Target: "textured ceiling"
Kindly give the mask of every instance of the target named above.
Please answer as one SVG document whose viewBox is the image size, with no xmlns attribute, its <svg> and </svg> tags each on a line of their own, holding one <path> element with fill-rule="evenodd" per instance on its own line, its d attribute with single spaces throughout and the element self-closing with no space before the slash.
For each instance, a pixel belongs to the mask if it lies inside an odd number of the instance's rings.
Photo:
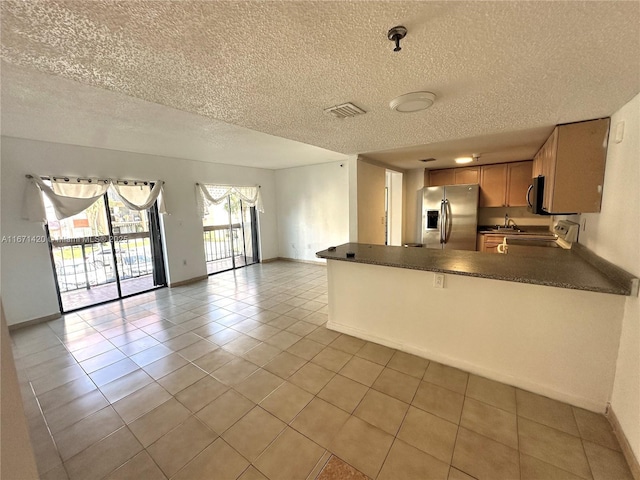
<svg viewBox="0 0 640 480">
<path fill-rule="evenodd" d="M 540 128 L 505 132 L 461 139 L 457 139 L 434 143 L 384 151 L 362 153 L 363 157 L 403 169 L 426 168 L 431 169 L 444 168 L 455 165 L 455 158 L 463 156 L 470 157 L 475 154 L 479 157 L 476 164 L 489 164 L 532 159 L 553 130 L 552 126 Z M 424 163 L 419 160 L 433 158 L 437 160 Z"/>
<path fill-rule="evenodd" d="M 3 135 L 38 140 L 211 162 L 274 169 L 345 160 L 345 155 L 318 147 L 259 132 L 187 112 L 171 108 L 82 84 L 60 77 L 37 72 L 27 68 L 2 64 L 1 123 Z"/>
<path fill-rule="evenodd" d="M 634 1 L 574 2 L 315 2 L 97 1 L 2 1 L 2 56 L 6 62 L 247 128 L 347 154 L 379 151 L 517 131 L 548 128 L 556 124 L 610 115 L 640 90 L 640 4 Z M 417 90 L 433 91 L 439 98 L 430 110 L 413 114 L 398 114 L 387 107 L 394 96 Z M 353 119 L 338 120 L 324 114 L 322 109 L 349 100 L 369 112 Z M 400 23 L 410 30 L 399 53 L 393 53 L 385 32 Z"/>
</svg>

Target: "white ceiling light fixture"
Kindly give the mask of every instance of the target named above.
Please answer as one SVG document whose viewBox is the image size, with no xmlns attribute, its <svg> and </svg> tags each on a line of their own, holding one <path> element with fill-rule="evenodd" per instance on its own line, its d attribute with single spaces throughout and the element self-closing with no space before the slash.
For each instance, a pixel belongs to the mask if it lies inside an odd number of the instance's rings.
<svg viewBox="0 0 640 480">
<path fill-rule="evenodd" d="M 473 157 L 458 157 L 460 158 L 456 158 L 455 161 L 458 164 L 467 164 L 472 162 L 473 161 Z"/>
<path fill-rule="evenodd" d="M 402 113 L 410 113 L 424 110 L 430 107 L 434 102 L 436 98 L 435 94 L 428 92 L 412 92 L 393 99 L 390 103 L 390 108 L 395 111 Z"/>
</svg>

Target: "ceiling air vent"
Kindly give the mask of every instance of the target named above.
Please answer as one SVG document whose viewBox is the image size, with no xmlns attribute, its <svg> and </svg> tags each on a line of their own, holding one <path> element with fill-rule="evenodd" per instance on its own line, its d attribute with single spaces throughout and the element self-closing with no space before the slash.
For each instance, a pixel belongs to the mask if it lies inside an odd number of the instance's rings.
<svg viewBox="0 0 640 480">
<path fill-rule="evenodd" d="M 365 111 L 355 105 L 351 103 L 343 103 L 345 104 L 338 105 L 325 109 L 324 111 L 326 114 L 330 114 L 337 118 L 341 118 L 354 117 L 354 116 L 366 113 Z"/>
</svg>

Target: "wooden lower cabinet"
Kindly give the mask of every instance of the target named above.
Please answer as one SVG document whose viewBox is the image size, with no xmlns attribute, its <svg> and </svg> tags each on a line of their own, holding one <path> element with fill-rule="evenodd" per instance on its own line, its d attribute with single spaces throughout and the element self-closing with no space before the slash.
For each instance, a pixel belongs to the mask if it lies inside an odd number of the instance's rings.
<svg viewBox="0 0 640 480">
<path fill-rule="evenodd" d="M 502 244 L 504 238 L 504 234 L 479 234 L 477 240 L 477 251 L 481 252 L 490 253 L 498 253 L 497 249 L 498 245 Z"/>
</svg>

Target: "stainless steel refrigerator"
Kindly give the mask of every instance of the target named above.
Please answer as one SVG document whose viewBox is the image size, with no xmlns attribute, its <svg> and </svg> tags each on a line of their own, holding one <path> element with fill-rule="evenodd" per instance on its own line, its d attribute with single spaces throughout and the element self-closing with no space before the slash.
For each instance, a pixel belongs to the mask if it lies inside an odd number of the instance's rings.
<svg viewBox="0 0 640 480">
<path fill-rule="evenodd" d="M 476 250 L 477 219 L 478 211 L 479 185 L 475 184 L 459 185 L 427 187 L 423 188 L 422 205 L 422 243 L 427 248 L 463 250 Z"/>
</svg>

